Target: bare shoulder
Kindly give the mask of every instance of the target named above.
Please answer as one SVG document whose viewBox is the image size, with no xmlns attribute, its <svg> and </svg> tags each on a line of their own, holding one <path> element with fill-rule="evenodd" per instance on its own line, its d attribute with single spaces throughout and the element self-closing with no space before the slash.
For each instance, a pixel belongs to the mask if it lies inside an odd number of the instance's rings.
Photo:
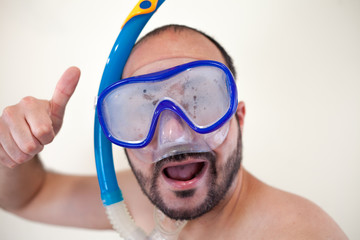
<svg viewBox="0 0 360 240">
<path fill-rule="evenodd" d="M 293 239 L 347 239 L 347 237 L 334 220 L 324 211 L 318 206 L 312 202 L 306 199 L 296 195 L 278 190 L 279 189 L 272 189 L 275 195 L 273 204 L 276 206 L 277 211 L 273 212 L 274 215 L 280 217 L 279 222 L 280 230 L 283 235 L 285 233 Z"/>
<path fill-rule="evenodd" d="M 269 240 L 269 235 L 271 239 L 348 239 L 344 233 L 333 219 L 324 211 L 318 206 L 312 202 L 304 198 L 275 188 L 265 184 L 249 174 L 249 180 L 253 189 L 252 194 L 257 200 L 256 201 L 258 205 L 254 211 L 254 216 L 258 216 L 257 222 L 263 224 L 264 229 L 269 229 L 269 231 L 263 231 Z"/>
</svg>

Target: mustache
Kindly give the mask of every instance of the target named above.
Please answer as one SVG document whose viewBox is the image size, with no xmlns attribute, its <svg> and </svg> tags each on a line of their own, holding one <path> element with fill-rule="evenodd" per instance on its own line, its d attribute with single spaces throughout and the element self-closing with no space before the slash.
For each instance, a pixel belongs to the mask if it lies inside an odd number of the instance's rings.
<svg viewBox="0 0 360 240">
<path fill-rule="evenodd" d="M 184 153 L 170 156 L 163 159 L 155 163 L 155 172 L 158 172 L 165 165 L 169 163 L 176 162 L 182 162 L 189 158 L 190 157 L 195 158 L 199 158 L 208 160 L 211 163 L 215 163 L 216 159 L 215 153 L 211 152 L 196 152 L 194 153 Z"/>
</svg>

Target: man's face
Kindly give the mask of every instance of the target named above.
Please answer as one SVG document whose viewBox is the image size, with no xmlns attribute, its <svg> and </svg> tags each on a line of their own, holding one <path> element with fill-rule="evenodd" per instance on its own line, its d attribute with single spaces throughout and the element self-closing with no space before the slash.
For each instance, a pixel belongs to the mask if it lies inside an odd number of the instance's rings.
<svg viewBox="0 0 360 240">
<path fill-rule="evenodd" d="M 128 159 L 134 173 L 143 191 L 153 203 L 168 216 L 175 219 L 191 219 L 201 216 L 215 207 L 231 188 L 240 166 L 242 151 L 239 121 L 234 117 L 230 120 L 228 135 L 222 144 L 212 151 L 203 153 L 187 153 L 179 155 L 171 156 L 153 164 L 142 160 L 136 149 L 127 149 Z M 132 53 L 124 69 L 124 78 L 158 71 L 188 62 L 199 60 L 213 60 L 225 63 L 219 49 L 203 36 L 197 33 L 188 31 L 178 32 L 168 31 L 156 36 L 151 37 L 139 45 Z M 181 119 L 170 114 L 165 123 L 166 129 L 162 129 L 162 133 L 170 137 L 183 134 L 184 128 L 181 123 Z"/>
</svg>

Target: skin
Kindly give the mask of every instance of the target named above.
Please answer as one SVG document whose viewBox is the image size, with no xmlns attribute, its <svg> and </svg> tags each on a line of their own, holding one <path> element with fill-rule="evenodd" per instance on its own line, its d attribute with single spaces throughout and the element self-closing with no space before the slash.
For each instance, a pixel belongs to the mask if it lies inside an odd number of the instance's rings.
<svg viewBox="0 0 360 240">
<path fill-rule="evenodd" d="M 100 201 L 96 177 L 67 176 L 45 171 L 36 154 L 55 137 L 61 126 L 66 104 L 74 91 L 80 75 L 78 68 L 69 68 L 59 81 L 53 98 L 48 101 L 33 99 L 25 99 L 17 105 L 5 109 L 0 119 L 0 130 L 8 135 L 1 134 L 0 143 L 0 207 L 25 218 L 53 224 L 101 229 L 110 228 Z M 270 187 L 257 179 L 241 167 L 223 199 L 211 211 L 189 222 L 180 234 L 179 239 L 348 239 L 335 222 L 316 205 L 298 196 Z M 199 34 L 189 31 L 175 32 L 167 31 L 144 42 L 133 51 L 124 70 L 125 77 L 152 72 L 197 59 L 208 59 L 224 62 L 220 53 L 213 44 Z M 152 215 L 154 207 L 142 191 L 133 173 L 129 170 L 118 173 L 118 179 L 129 209 L 137 224 L 149 233 L 154 226 Z M 231 118 L 229 133 L 225 141 L 216 149 L 217 157 L 216 165 L 218 169 L 228 161 L 230 154 L 237 146 L 238 133 L 243 132 L 245 112 L 245 104 L 240 101 L 236 114 L 239 120 Z M 130 163 L 137 169 L 141 170 L 144 175 L 151 176 L 154 167 L 141 161 L 129 150 Z M 177 206 L 185 205 L 183 200 L 174 198 L 168 186 L 160 181 L 160 191 L 162 199 L 173 198 Z M 207 191 L 206 186 L 199 183 L 199 191 L 192 197 L 187 207 L 191 208 L 204 198 L 204 191 Z M 29 101 L 34 105 L 23 105 Z M 147 186 L 144 191 L 151 191 Z"/>
<path fill-rule="evenodd" d="M 192 48 L 190 52 L 178 50 L 184 48 L 188 41 L 181 41 L 174 43 L 177 38 L 171 39 L 171 45 L 155 48 L 149 46 L 158 46 L 157 39 L 150 39 L 136 49 L 125 68 L 124 75 L 125 77 L 152 72 L 175 66 L 180 64 L 197 60 L 212 59 L 225 63 L 219 51 L 215 56 L 208 55 L 207 47 L 215 48 L 210 44 L 200 35 L 196 35 L 196 39 L 203 48 L 197 48 L 194 53 Z M 139 150 L 128 149 L 127 151 L 131 165 L 137 176 L 141 174 L 143 190 L 148 195 L 152 195 L 154 185 L 149 183 L 153 181 L 158 186 L 156 195 L 160 195 L 160 198 L 166 208 L 170 208 L 176 211 L 185 211 L 192 212 L 203 203 L 203 205 L 207 205 L 206 197 L 209 190 L 209 183 L 212 179 L 208 165 L 210 165 L 208 160 L 204 161 L 207 165 L 204 175 L 196 185 L 196 191 L 193 197 L 181 198 L 172 192 L 177 191 L 183 191 L 183 187 L 175 187 L 168 183 L 164 177 L 160 173 L 158 177 L 154 178 L 156 165 L 164 167 L 175 164 L 176 165 L 181 163 L 175 162 L 165 165 L 161 163 L 149 164 L 141 159 L 134 153 Z M 230 169 L 225 167 L 236 150 L 238 135 L 237 121 L 233 117 L 230 122 L 229 134 L 222 145 L 214 150 L 216 157 L 215 166 L 219 176 L 214 180 L 216 185 L 222 184 L 230 174 Z M 181 134 L 184 130 L 177 118 L 173 117 L 166 121 L 162 135 L 172 135 L 169 137 L 174 137 Z M 243 122 L 245 111 L 244 103 L 240 102 L 237 114 L 241 122 Z M 185 161 L 202 161 L 204 158 L 188 157 Z M 157 53 L 158 58 L 152 61 L 153 51 Z M 156 144 L 156 139 L 153 139 L 149 146 Z M 146 62 L 144 66 L 136 64 L 140 64 L 145 60 Z M 237 187 L 231 183 L 231 189 Z M 164 58 L 168 55 L 172 57 L 169 59 Z M 173 49 L 173 44 L 179 46 Z M 187 40 L 192 42 L 195 40 L 191 39 Z M 235 161 L 240 161 L 240 157 Z M 164 53 L 159 52 L 164 50 Z"/>
</svg>

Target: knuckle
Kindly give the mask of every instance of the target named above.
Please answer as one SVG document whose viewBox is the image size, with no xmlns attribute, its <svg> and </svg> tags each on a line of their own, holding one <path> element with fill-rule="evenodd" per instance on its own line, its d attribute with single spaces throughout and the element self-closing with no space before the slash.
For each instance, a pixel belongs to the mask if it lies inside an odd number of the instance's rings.
<svg viewBox="0 0 360 240">
<path fill-rule="evenodd" d="M 39 146 L 33 141 L 32 141 L 25 143 L 22 147 L 22 152 L 23 150 L 25 154 L 33 154 L 37 153 Z"/>
<path fill-rule="evenodd" d="M 16 167 L 17 164 L 14 162 L 8 159 L 1 157 L 0 158 L 0 164 L 1 164 L 6 167 L 11 168 L 11 169 Z"/>
<path fill-rule="evenodd" d="M 41 125 L 36 127 L 34 130 L 33 134 L 38 138 L 48 138 L 50 142 L 55 136 L 54 135 L 53 128 L 51 124 L 41 124 Z"/>
<path fill-rule="evenodd" d="M 7 163 L 7 166 L 11 169 L 13 169 L 18 166 L 18 164 L 14 162 L 9 162 L 11 163 Z"/>
<path fill-rule="evenodd" d="M 26 96 L 28 97 L 24 97 L 20 102 L 20 104 L 26 106 L 30 106 L 34 104 L 35 104 L 35 103 L 37 99 L 31 96 Z"/>
<path fill-rule="evenodd" d="M 4 119 L 8 121 L 14 119 L 16 110 L 15 107 L 16 106 L 9 106 L 5 108 L 4 107 L 3 113 L 2 115 Z"/>
<path fill-rule="evenodd" d="M 28 159 L 29 161 L 29 156 L 27 154 L 21 153 L 17 153 L 19 154 L 15 154 L 17 155 L 13 157 L 13 161 L 19 164 L 21 164 L 27 161 Z"/>
<path fill-rule="evenodd" d="M 11 169 L 16 167 L 17 165 L 18 164 L 13 161 L 7 158 L 1 158 L 0 156 L 0 164 L 1 164 L 6 167 L 11 168 Z"/>
<path fill-rule="evenodd" d="M 0 164 L 6 167 L 10 168 L 14 168 L 17 164 L 13 161 L 10 158 L 6 153 L 1 143 L 0 144 Z"/>
</svg>

